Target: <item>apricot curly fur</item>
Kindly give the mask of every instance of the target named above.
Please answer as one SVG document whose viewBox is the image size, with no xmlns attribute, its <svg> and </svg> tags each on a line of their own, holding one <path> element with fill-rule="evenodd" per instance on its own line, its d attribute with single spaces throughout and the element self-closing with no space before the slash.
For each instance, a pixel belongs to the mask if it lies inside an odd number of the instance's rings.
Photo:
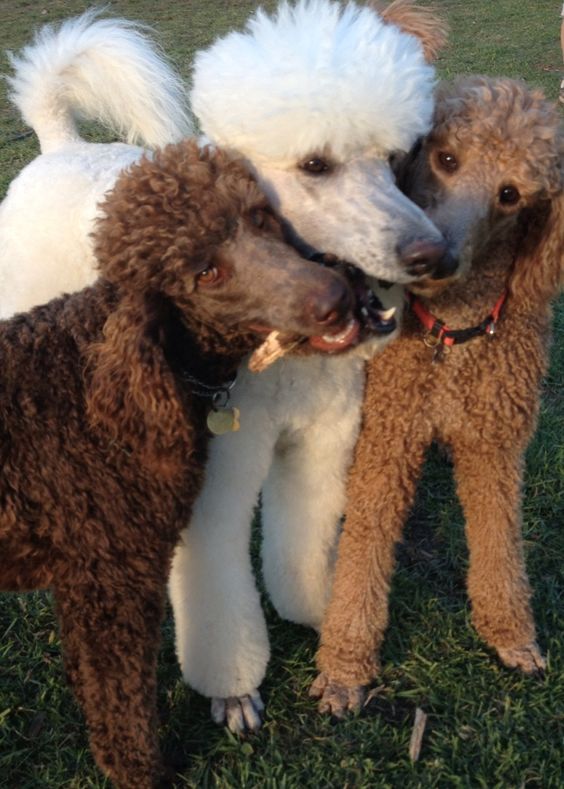
<svg viewBox="0 0 564 789">
<path fill-rule="evenodd" d="M 562 187 L 562 135 L 557 112 L 540 94 L 513 80 L 470 77 L 439 87 L 434 128 L 399 172 L 406 190 L 445 234 L 464 267 L 459 279 L 443 290 L 437 282 L 425 283 L 418 291 L 427 309 L 453 329 L 474 326 L 484 319 L 506 286 L 509 294 L 494 337 L 479 336 L 466 343 L 453 346 L 441 362 L 432 364 L 433 351 L 423 344 L 423 329 L 411 313 L 407 315 L 401 336 L 369 364 L 361 433 L 349 479 L 346 520 L 339 548 L 335 584 L 323 625 L 317 663 L 322 673 L 314 689 L 325 709 L 335 705 L 335 689 L 358 687 L 370 682 L 379 673 L 379 651 L 388 622 L 388 598 L 396 545 L 412 502 L 426 449 L 435 440 L 450 448 L 459 497 L 464 511 L 470 555 L 468 586 L 474 627 L 507 665 L 532 673 L 545 667 L 537 645 L 521 536 L 521 505 L 524 452 L 536 426 L 541 379 L 548 364 L 552 299 L 557 295 L 563 279 L 564 221 Z M 445 152 L 456 158 L 457 166 L 450 172 L 440 165 Z M 518 202 L 503 202 L 507 186 L 519 191 Z"/>
<path fill-rule="evenodd" d="M 209 405 L 185 378 L 185 371 L 206 384 L 221 384 L 234 374 L 243 356 L 259 342 L 244 326 L 249 315 L 258 321 L 281 293 L 296 293 L 275 305 L 282 329 L 301 326 L 303 303 L 339 278 L 302 259 L 284 243 L 277 225 L 256 228 L 248 216 L 267 202 L 240 163 L 187 141 L 146 158 L 123 175 L 106 199 L 95 239 L 101 278 L 91 287 L 0 323 L 1 388 L 0 400 L 0 589 L 19 591 L 51 587 L 56 601 L 67 675 L 86 716 L 92 750 L 98 764 L 121 789 L 153 789 L 165 776 L 157 742 L 156 663 L 166 583 L 176 540 L 190 518 L 192 504 L 201 486 L 208 439 L 205 420 Z M 225 273 L 222 288 L 196 288 L 197 276 L 208 265 Z M 261 293 L 254 293 L 247 280 L 257 276 L 254 264 L 260 269 Z"/>
</svg>

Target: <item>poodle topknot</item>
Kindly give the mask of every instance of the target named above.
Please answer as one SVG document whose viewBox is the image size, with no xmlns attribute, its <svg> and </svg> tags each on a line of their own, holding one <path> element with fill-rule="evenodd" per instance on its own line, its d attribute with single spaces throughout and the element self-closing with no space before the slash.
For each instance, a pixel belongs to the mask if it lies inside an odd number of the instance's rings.
<svg viewBox="0 0 564 789">
<path fill-rule="evenodd" d="M 429 131 L 433 107 L 434 69 L 426 63 L 422 40 L 385 21 L 374 9 L 350 3 L 344 6 L 330 0 L 300 0 L 295 4 L 283 3 L 272 17 L 259 8 L 243 32 L 231 32 L 195 57 L 191 103 L 204 133 L 216 143 L 233 148 L 246 155 L 282 163 L 330 147 L 334 157 L 345 158 L 370 145 L 379 150 L 409 149 L 417 137 Z"/>
</svg>

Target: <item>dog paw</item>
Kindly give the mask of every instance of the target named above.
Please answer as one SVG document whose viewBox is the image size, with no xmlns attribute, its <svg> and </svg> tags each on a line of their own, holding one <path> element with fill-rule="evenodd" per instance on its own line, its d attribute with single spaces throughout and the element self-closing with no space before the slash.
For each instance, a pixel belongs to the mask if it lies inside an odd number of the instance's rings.
<svg viewBox="0 0 564 789">
<path fill-rule="evenodd" d="M 501 660 L 507 667 L 519 669 L 527 674 L 542 674 L 546 668 L 546 661 L 535 641 L 522 647 L 506 648 L 497 648 L 498 654 Z"/>
<path fill-rule="evenodd" d="M 263 720 L 264 704 L 257 689 L 250 693 L 239 697 L 217 698 L 212 698 L 211 705 L 211 715 L 214 722 L 220 725 L 227 725 L 230 731 L 238 735 L 258 731 L 262 725 Z"/>
<path fill-rule="evenodd" d="M 320 673 L 311 686 L 309 693 L 311 697 L 319 700 L 318 709 L 323 714 L 329 714 L 338 719 L 343 719 L 349 713 L 358 713 L 363 706 L 366 696 L 366 686 L 360 685 L 348 687 L 331 680 L 326 674 Z"/>
</svg>

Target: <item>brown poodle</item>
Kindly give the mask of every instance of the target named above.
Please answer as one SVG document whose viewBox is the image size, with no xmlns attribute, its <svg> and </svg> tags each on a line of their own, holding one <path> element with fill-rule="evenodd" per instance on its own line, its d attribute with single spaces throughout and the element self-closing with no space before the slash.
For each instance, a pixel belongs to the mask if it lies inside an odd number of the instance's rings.
<svg viewBox="0 0 564 789">
<path fill-rule="evenodd" d="M 122 176 L 106 200 L 95 240 L 101 275 L 96 285 L 0 324 L 1 381 L 0 398 L 0 588 L 11 591 L 51 587 L 55 596 L 68 676 L 87 719 L 93 753 L 101 769 L 120 787 L 144 789 L 158 785 L 162 775 L 156 728 L 155 671 L 165 586 L 174 547 L 201 484 L 208 439 L 206 420 L 213 394 L 223 398 L 242 356 L 260 343 L 249 327 L 253 322 L 306 335 L 340 330 L 350 321 L 351 291 L 339 275 L 305 260 L 283 242 L 281 231 L 257 185 L 236 160 L 184 142 L 141 161 Z"/>
<path fill-rule="evenodd" d="M 545 662 L 537 645 L 521 536 L 521 492 L 525 449 L 534 431 L 539 407 L 539 386 L 548 361 L 552 300 L 559 291 L 563 275 L 562 139 L 556 110 L 539 94 L 512 80 L 471 77 L 440 87 L 433 130 L 405 164 L 403 179 L 406 192 L 427 211 L 461 260 L 462 276 L 443 291 L 441 283 L 428 282 L 413 296 L 401 337 L 369 364 L 362 431 L 350 477 L 346 521 L 340 544 L 334 589 L 323 627 L 317 661 L 320 672 L 311 693 L 321 699 L 320 709 L 340 715 L 362 703 L 363 687 L 379 673 L 379 650 L 388 621 L 388 596 L 396 546 L 412 502 L 426 449 L 434 440 L 450 448 L 460 500 L 463 506 L 470 553 L 468 584 L 475 628 L 506 665 L 530 673 L 544 669 Z"/>
</svg>

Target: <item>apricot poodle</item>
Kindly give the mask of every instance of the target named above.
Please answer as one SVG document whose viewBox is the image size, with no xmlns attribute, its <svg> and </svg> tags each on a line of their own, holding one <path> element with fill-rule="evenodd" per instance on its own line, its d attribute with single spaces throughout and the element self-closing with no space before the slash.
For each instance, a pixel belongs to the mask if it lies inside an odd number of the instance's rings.
<svg viewBox="0 0 564 789">
<path fill-rule="evenodd" d="M 448 238 L 452 253 L 460 258 L 462 275 L 445 290 L 435 282 L 411 288 L 413 296 L 400 338 L 369 364 L 361 433 L 349 481 L 346 520 L 340 544 L 332 598 L 324 620 L 317 661 L 320 672 L 311 692 L 321 699 L 321 709 L 339 715 L 361 703 L 364 688 L 379 672 L 379 649 L 388 623 L 388 597 L 396 545 L 412 502 L 426 449 L 435 440 L 450 448 L 459 497 L 464 510 L 470 554 L 468 585 L 474 627 L 506 665 L 530 673 L 543 669 L 546 664 L 537 645 L 521 536 L 521 504 L 524 452 L 536 426 L 541 379 L 547 367 L 551 329 L 551 303 L 561 287 L 563 274 L 562 138 L 556 109 L 538 92 L 512 80 L 471 77 L 440 87 L 433 129 L 403 168 L 404 188 Z"/>
<path fill-rule="evenodd" d="M 163 775 L 156 733 L 155 672 L 165 588 L 175 542 L 190 516 L 191 507 L 202 481 L 208 438 L 206 420 L 214 393 L 224 397 L 242 357 L 260 343 L 250 324 L 257 323 L 309 335 L 341 330 L 351 320 L 351 291 L 340 276 L 304 259 L 283 242 L 281 231 L 257 185 L 238 161 L 188 142 L 170 146 L 126 170 L 106 200 L 94 243 L 101 275 L 96 284 L 0 323 L 2 386 L 0 394 L 0 590 L 52 589 L 55 596 L 68 676 L 87 719 L 92 750 L 99 765 L 119 787 L 142 789 L 158 785 Z"/>
</svg>

